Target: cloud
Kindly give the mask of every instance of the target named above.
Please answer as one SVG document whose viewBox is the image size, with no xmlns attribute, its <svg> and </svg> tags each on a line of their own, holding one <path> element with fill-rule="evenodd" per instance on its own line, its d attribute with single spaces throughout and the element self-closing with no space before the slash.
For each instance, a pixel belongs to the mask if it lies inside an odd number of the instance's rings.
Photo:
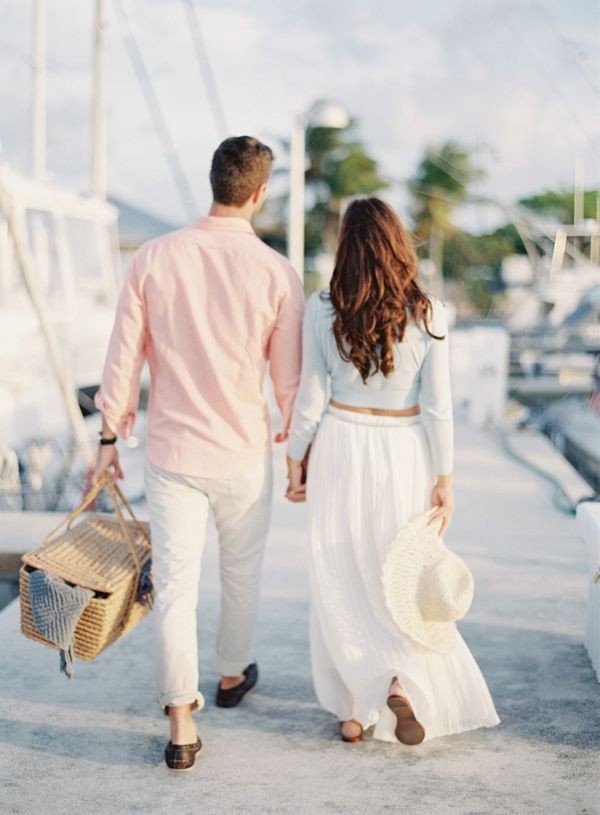
<svg viewBox="0 0 600 815">
<path fill-rule="evenodd" d="M 252 133 L 269 141 L 289 135 L 293 114 L 321 97 L 339 100 L 358 120 L 361 137 L 388 177 L 402 180 L 412 175 L 425 146 L 453 138 L 476 150 L 489 178 L 481 185 L 490 195 L 510 199 L 536 190 L 570 184 L 576 157 L 588 166 L 588 184 L 600 184 L 600 141 L 595 84 L 600 57 L 596 44 L 600 25 L 596 11 L 587 0 L 571 0 L 567 9 L 561 0 L 458 0 L 450 4 L 437 0 L 410 7 L 392 0 L 378 0 L 368 5 L 357 0 L 302 0 L 293 4 L 240 0 L 207 0 L 195 6 L 232 133 Z M 208 163 L 219 137 L 193 51 L 182 3 L 171 0 L 124 0 L 173 140 L 202 210 L 209 204 Z M 186 218 L 129 59 L 113 13 L 109 29 L 110 187 L 116 193 L 176 221 Z M 49 164 L 67 182 L 85 188 L 88 179 L 93 5 L 54 0 L 49 21 Z M 25 169 L 28 161 L 28 118 L 29 4 L 6 3 L 0 39 L 0 136 L 9 159 Z"/>
</svg>

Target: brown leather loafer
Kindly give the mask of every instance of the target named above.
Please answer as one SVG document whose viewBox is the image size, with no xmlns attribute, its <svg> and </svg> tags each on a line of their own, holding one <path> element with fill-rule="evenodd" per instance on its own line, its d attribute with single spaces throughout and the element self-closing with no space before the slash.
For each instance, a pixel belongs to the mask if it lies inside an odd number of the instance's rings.
<svg viewBox="0 0 600 815">
<path fill-rule="evenodd" d="M 219 685 L 216 696 L 216 706 L 224 708 L 231 708 L 237 706 L 248 692 L 255 686 L 258 679 L 258 664 L 254 662 L 247 666 L 247 668 L 243 671 L 244 679 L 240 684 L 230 689 L 222 689 Z"/>
<path fill-rule="evenodd" d="M 199 736 L 194 744 L 180 745 L 173 744 L 170 740 L 165 750 L 165 759 L 167 766 L 171 769 L 179 771 L 186 771 L 193 767 L 197 753 L 200 751 L 202 744 Z"/>
<path fill-rule="evenodd" d="M 387 705 L 392 711 L 396 717 L 397 721 L 395 732 L 396 738 L 401 742 L 407 745 L 416 745 L 421 743 L 425 737 L 425 731 L 423 727 L 416 719 L 412 708 L 407 699 L 400 696 L 389 696 L 387 700 Z"/>
</svg>

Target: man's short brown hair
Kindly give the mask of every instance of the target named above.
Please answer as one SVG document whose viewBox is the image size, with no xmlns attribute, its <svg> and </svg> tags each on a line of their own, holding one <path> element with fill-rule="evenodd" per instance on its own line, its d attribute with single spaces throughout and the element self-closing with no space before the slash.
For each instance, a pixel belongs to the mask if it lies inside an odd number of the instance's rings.
<svg viewBox="0 0 600 815">
<path fill-rule="evenodd" d="M 243 206 L 258 187 L 266 183 L 269 177 L 274 156 L 272 150 L 255 138 L 247 136 L 229 137 L 221 143 L 213 155 L 210 178 L 214 201 L 224 205 Z"/>
</svg>

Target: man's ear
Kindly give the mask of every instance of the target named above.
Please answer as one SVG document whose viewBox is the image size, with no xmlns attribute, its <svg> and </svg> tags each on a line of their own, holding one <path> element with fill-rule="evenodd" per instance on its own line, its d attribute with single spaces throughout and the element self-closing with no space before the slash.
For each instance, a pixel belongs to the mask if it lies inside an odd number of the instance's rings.
<svg viewBox="0 0 600 815">
<path fill-rule="evenodd" d="M 252 203 L 257 205 L 266 194 L 267 184 L 263 184 L 257 187 L 251 197 Z"/>
</svg>

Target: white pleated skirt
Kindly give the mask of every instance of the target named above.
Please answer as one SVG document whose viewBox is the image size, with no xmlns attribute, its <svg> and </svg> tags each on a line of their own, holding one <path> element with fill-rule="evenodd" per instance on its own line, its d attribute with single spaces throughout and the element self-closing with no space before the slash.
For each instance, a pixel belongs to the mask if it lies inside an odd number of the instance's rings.
<svg viewBox="0 0 600 815">
<path fill-rule="evenodd" d="M 310 638 L 314 686 L 320 704 L 340 720 L 356 719 L 365 729 L 374 725 L 373 737 L 394 742 L 396 720 L 386 703 L 391 682 L 396 676 L 425 731 L 428 739 L 500 723 L 484 678 L 460 634 L 455 648 L 448 654 L 437 654 L 413 642 L 396 627 L 385 604 L 381 580 L 383 564 L 394 536 L 407 522 L 429 508 L 433 481 L 427 437 L 420 417 L 393 417 L 362 414 L 330 406 L 322 421 L 311 452 L 307 488 L 307 502 L 310 546 L 309 565 L 311 592 Z"/>
</svg>

